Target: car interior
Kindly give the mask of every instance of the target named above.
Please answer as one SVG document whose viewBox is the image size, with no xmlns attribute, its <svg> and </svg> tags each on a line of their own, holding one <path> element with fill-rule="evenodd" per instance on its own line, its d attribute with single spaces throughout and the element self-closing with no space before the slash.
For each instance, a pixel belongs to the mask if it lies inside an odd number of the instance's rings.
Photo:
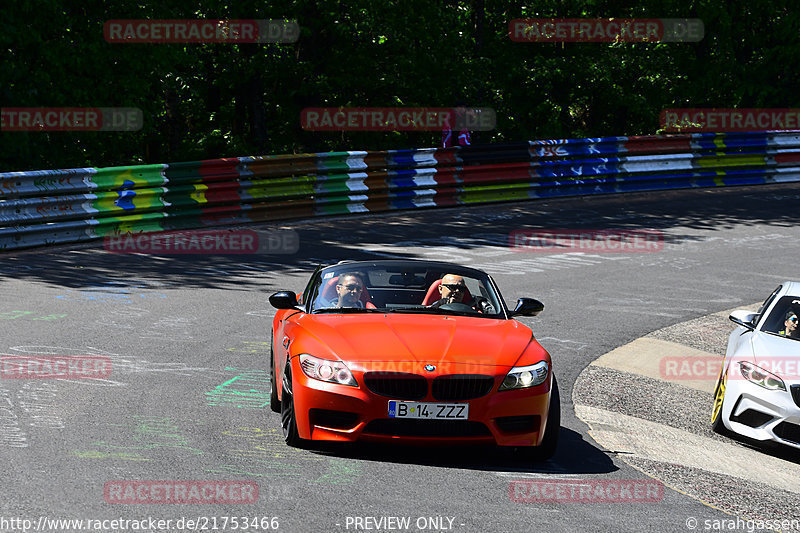
<svg viewBox="0 0 800 533">
<path fill-rule="evenodd" d="M 357 272 L 363 281 L 365 286 L 360 298 L 366 309 L 382 308 L 386 309 L 416 307 L 422 308 L 429 306 L 441 297 L 438 289 L 442 282 L 442 277 L 447 273 L 425 269 L 415 272 L 406 271 L 398 272 L 391 272 L 384 269 L 375 269 L 364 272 Z M 342 272 L 323 281 L 323 287 L 318 298 L 319 304 L 315 304 L 315 308 L 327 307 L 329 302 L 337 300 L 336 284 Z M 488 292 L 481 281 L 465 276 L 464 280 L 467 286 L 465 301 L 472 301 L 475 292 L 488 300 Z"/>
</svg>

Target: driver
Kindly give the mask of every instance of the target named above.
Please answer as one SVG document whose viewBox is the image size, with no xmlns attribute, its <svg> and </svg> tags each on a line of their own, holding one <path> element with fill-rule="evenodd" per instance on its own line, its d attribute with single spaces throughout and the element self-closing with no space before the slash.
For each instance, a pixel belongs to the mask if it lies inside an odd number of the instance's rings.
<svg viewBox="0 0 800 533">
<path fill-rule="evenodd" d="M 460 303 L 468 306 L 481 313 L 494 313 L 493 307 L 484 299 L 476 299 L 474 298 L 470 301 L 465 301 L 466 293 L 466 284 L 462 276 L 453 274 L 446 274 L 442 279 L 442 281 L 438 288 L 441 298 L 429 305 L 432 308 L 437 308 L 447 304 Z"/>
<path fill-rule="evenodd" d="M 364 285 L 360 277 L 354 273 L 346 273 L 339 276 L 336 286 L 337 298 L 333 303 L 334 307 L 340 308 L 347 307 L 351 307 L 364 308 L 364 303 L 360 300 Z"/>
<path fill-rule="evenodd" d="M 785 336 L 793 338 L 800 338 L 800 329 L 798 329 L 798 318 L 797 314 L 793 311 L 789 311 L 786 315 L 785 322 L 784 321 L 785 328 L 777 333 L 780 335 Z"/>
<path fill-rule="evenodd" d="M 446 274 L 442 279 L 442 281 L 438 288 L 441 298 L 429 306 L 433 308 L 437 308 L 445 304 L 458 303 L 468 303 L 463 301 L 466 294 L 466 285 L 462 276 L 451 274 Z"/>
</svg>

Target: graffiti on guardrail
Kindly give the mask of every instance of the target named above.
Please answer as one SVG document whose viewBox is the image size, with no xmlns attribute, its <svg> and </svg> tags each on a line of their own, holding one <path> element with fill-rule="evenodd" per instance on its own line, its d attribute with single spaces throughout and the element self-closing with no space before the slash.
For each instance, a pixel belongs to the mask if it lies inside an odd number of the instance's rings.
<svg viewBox="0 0 800 533">
<path fill-rule="evenodd" d="M 179 232 L 192 228 L 304 218 L 422 208 L 661 190 L 783 183 L 800 180 L 800 139 L 795 133 L 770 131 L 539 140 L 514 143 L 368 152 L 358 151 L 242 157 L 179 163 L 5 173 L 0 174 L 0 199 L 6 199 L 0 212 L 5 227 L 0 228 L 0 250 L 160 232 Z M 45 198 L 56 198 L 72 206 L 72 211 L 39 213 L 27 201 L 46 203 Z M 67 180 L 45 194 L 33 184 L 62 178 Z M 330 121 L 335 130 L 343 116 L 331 114 Z M 285 243 L 274 240 L 281 246 L 266 253 L 284 253 Z M 316 125 L 328 128 L 327 120 L 318 114 Z M 197 253 L 204 253 L 199 240 Z"/>
</svg>

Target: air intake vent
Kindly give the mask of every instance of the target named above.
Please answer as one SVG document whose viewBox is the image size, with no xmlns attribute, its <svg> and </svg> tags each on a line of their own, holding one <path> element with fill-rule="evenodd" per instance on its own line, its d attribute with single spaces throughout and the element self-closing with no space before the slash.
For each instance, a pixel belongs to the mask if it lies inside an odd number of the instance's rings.
<svg viewBox="0 0 800 533">
<path fill-rule="evenodd" d="M 794 401 L 797 406 L 800 407 L 800 385 L 793 385 L 789 388 L 791 389 L 791 394 Z"/>
</svg>

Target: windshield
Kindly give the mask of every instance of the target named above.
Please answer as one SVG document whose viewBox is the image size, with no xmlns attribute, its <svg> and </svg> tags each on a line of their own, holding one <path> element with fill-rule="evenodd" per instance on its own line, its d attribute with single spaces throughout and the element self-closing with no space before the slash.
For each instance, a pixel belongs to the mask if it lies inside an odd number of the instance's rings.
<svg viewBox="0 0 800 533">
<path fill-rule="evenodd" d="M 762 331 L 769 333 L 796 340 L 800 340 L 800 325 L 797 323 L 800 318 L 800 297 L 792 296 L 784 296 L 778 300 L 772 309 L 763 326 Z"/>
<path fill-rule="evenodd" d="M 306 293 L 311 295 L 310 308 L 313 313 L 331 313 L 376 312 L 466 315 L 491 318 L 505 318 L 500 298 L 486 275 L 470 269 L 419 264 L 413 265 L 355 264 L 330 266 L 314 277 Z"/>
</svg>

